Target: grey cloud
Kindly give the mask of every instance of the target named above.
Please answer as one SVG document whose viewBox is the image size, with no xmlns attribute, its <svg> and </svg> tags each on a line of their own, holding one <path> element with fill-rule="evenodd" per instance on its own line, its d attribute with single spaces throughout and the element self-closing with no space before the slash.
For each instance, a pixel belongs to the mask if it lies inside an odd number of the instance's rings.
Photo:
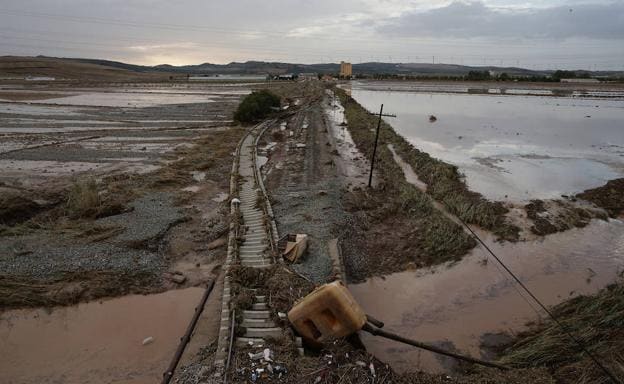
<svg viewBox="0 0 624 384">
<path fill-rule="evenodd" d="M 574 38 L 611 39 L 624 39 L 624 3 L 600 4 L 579 4 L 538 9 L 509 9 L 488 7 L 483 2 L 454 2 L 447 6 L 423 12 L 408 13 L 396 18 L 386 20 L 377 28 L 378 32 L 384 35 L 420 37 L 424 36 L 465 38 L 476 37 L 509 38 L 553 38 L 557 39 Z"/>
</svg>

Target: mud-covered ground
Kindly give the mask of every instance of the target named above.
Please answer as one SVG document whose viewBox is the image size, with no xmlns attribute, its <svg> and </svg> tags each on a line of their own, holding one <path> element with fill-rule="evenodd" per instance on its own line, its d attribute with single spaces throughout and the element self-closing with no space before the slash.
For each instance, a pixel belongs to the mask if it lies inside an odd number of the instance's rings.
<svg viewBox="0 0 624 384">
<path fill-rule="evenodd" d="M 197 341 L 208 342 L 216 337 L 221 292 L 220 271 L 226 254 L 225 241 L 228 219 L 229 174 L 235 148 L 245 129 L 232 123 L 232 114 L 242 96 L 251 91 L 251 84 L 157 83 L 94 84 L 61 82 L 50 84 L 0 84 L 0 236 L 0 334 L 14 353 L 1 364 L 9 382 L 53 382 L 61 377 L 81 382 L 88 371 L 103 382 L 113 381 L 152 382 L 159 379 L 171 358 L 206 282 L 218 279 L 197 331 Z M 27 339 L 40 331 L 36 361 L 51 362 L 40 366 L 24 357 L 34 353 Z M 94 332 L 110 338 L 105 349 L 98 338 L 71 338 L 69 335 Z M 63 369 L 79 349 L 88 354 L 70 370 Z M 114 324 L 124 324 L 125 332 L 117 334 L 106 331 Z M 89 320 L 107 312 L 110 321 L 102 323 Z M 96 300 L 103 300 L 100 306 L 89 303 L 63 308 L 68 305 Z M 156 341 L 143 347 L 142 340 L 151 335 Z M 61 334 L 68 339 L 62 346 L 57 343 Z M 200 348 L 195 341 L 188 349 L 194 352 Z M 128 295 L 167 292 L 144 297 Z M 53 308 L 51 315 L 36 307 Z M 124 294 L 123 298 L 106 300 Z"/>
<path fill-rule="evenodd" d="M 104 296 L 112 296 L 133 292 L 144 293 L 199 284 L 214 276 L 225 253 L 222 243 L 208 244 L 222 236 L 227 225 L 224 207 L 229 185 L 226 175 L 231 163 L 231 152 L 243 130 L 232 126 L 231 116 L 241 96 L 251 91 L 245 84 L 130 83 L 93 85 L 61 82 L 57 84 L 39 85 L 13 83 L 1 85 L 0 101 L 0 250 L 2 308 L 67 304 Z M 175 272 L 187 279 L 181 284 L 172 282 Z"/>
<path fill-rule="evenodd" d="M 234 307 L 242 309 L 251 304 L 249 288 L 254 287 L 273 299 L 275 319 L 279 319 L 278 312 L 284 312 L 313 288 L 313 284 L 296 273 L 319 283 L 330 273 L 330 264 L 325 244 L 331 238 L 340 237 L 350 280 L 361 281 L 368 277 L 456 260 L 474 246 L 450 216 L 446 215 L 415 186 L 411 189 L 403 180 L 405 174 L 393 148 L 385 147 L 380 158 L 373 191 L 362 187 L 363 172 L 360 168 L 366 167 L 366 156 L 359 153 L 353 141 L 331 115 L 336 106 L 326 97 L 318 102 L 301 101 L 294 97 L 292 105 L 305 105 L 278 121 L 266 132 L 259 155 L 269 157 L 263 168 L 280 233 L 308 233 L 311 237 L 311 247 L 300 262 L 287 267 L 279 266 L 258 274 L 244 268 L 233 272 Z M 284 328 L 284 339 L 269 340 L 260 348 L 238 348 L 232 358 L 228 377 L 231 382 L 308 382 L 312 383 L 361 382 L 438 383 L 500 383 L 552 383 L 564 376 L 553 370 L 555 354 L 549 354 L 539 362 L 529 357 L 507 372 L 453 364 L 453 373 L 449 375 L 407 372 L 399 374 L 384 362 L 361 349 L 361 345 L 353 340 L 330 342 L 318 350 L 308 349 L 304 357 L 298 356 L 289 325 L 281 322 Z M 180 381 L 187 383 L 197 383 L 210 379 L 212 372 L 211 366 L 215 345 L 206 345 L 179 373 Z M 483 338 L 484 343 L 492 342 L 491 353 L 484 358 L 493 359 L 501 352 L 499 334 Z M 272 351 L 272 361 L 252 359 L 248 353 L 262 352 L 265 347 Z M 538 217 L 544 207 L 534 201 Z M 453 279 L 453 286 L 461 286 L 460 279 Z M 597 196 L 608 195 L 609 191 L 597 191 Z M 522 354 L 527 352 L 520 347 L 514 350 Z M 505 343 L 512 339 L 505 335 Z M 443 346 L 453 346 L 450 341 Z"/>
<path fill-rule="evenodd" d="M 280 236 L 288 234 L 304 233 L 309 235 L 308 249 L 305 255 L 291 267 L 319 284 L 324 282 L 332 273 L 332 262 L 329 254 L 328 241 L 339 237 L 348 218 L 341 204 L 342 183 L 337 174 L 329 136 L 329 132 L 321 102 L 315 101 L 304 107 L 291 117 L 275 124 L 265 135 L 266 147 L 268 161 L 263 168 Z M 314 90 L 316 97 L 323 94 L 323 90 L 320 86 Z"/>
</svg>

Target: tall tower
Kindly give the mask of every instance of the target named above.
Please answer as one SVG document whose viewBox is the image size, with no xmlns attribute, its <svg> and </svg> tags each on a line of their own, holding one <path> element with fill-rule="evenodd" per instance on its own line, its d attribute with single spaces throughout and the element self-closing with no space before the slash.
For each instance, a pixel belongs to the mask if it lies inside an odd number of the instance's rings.
<svg viewBox="0 0 624 384">
<path fill-rule="evenodd" d="M 341 61 L 340 66 L 340 77 L 345 77 L 350 78 L 352 75 L 352 64 L 347 62 Z"/>
</svg>

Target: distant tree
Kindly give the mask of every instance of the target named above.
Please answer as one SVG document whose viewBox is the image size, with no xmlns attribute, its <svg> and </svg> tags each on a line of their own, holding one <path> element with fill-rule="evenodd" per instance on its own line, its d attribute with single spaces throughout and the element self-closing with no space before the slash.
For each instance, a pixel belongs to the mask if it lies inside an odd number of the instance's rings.
<svg viewBox="0 0 624 384">
<path fill-rule="evenodd" d="M 553 73 L 551 77 L 553 81 L 558 82 L 562 79 L 569 78 L 576 78 L 577 76 L 576 72 L 572 71 L 562 70 L 558 70 Z"/>
<path fill-rule="evenodd" d="M 501 73 L 498 78 L 501 81 L 508 81 L 510 80 L 510 76 L 506 73 Z"/>
<path fill-rule="evenodd" d="M 245 97 L 238 107 L 234 115 L 234 119 L 243 123 L 250 123 L 263 118 L 270 114 L 274 108 L 279 108 L 281 104 L 280 102 L 280 98 L 276 95 L 267 90 L 262 90 L 253 92 Z"/>
<path fill-rule="evenodd" d="M 476 81 L 490 80 L 491 78 L 489 71 L 480 71 L 472 70 L 474 71 L 469 71 L 468 75 L 464 78 L 467 80 Z"/>
</svg>

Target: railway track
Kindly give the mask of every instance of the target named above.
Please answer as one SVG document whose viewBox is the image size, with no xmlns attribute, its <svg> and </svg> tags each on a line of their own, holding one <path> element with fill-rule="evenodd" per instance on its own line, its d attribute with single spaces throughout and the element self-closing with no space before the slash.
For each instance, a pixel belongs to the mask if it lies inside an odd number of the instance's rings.
<svg viewBox="0 0 624 384">
<path fill-rule="evenodd" d="M 266 268 L 276 263 L 276 248 L 278 235 L 271 208 L 261 176 L 257 158 L 257 144 L 264 131 L 273 124 L 273 119 L 252 127 L 239 143 L 233 165 L 230 185 L 232 202 L 230 214 L 233 219 L 230 225 L 222 306 L 221 324 L 215 361 L 216 375 L 220 377 L 224 376 L 232 345 L 262 345 L 266 337 L 280 337 L 283 330 L 272 321 L 269 304 L 264 296 L 256 295 L 251 309 L 242 311 L 240 326 L 245 327 L 245 333 L 233 340 L 234 315 L 230 309 L 230 283 L 232 266 L 237 265 L 254 268 Z"/>
</svg>

